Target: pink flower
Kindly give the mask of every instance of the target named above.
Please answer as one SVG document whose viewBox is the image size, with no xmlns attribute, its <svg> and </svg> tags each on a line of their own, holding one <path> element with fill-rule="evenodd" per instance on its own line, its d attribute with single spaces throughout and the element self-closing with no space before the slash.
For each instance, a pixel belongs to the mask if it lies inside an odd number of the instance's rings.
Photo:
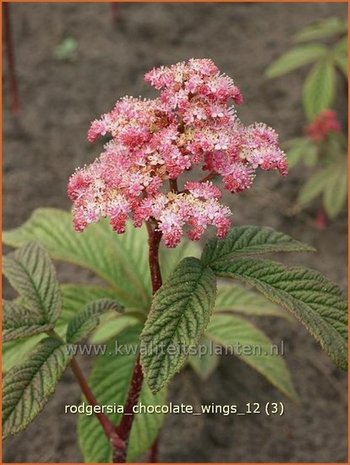
<svg viewBox="0 0 350 465">
<path fill-rule="evenodd" d="M 313 122 L 306 127 L 306 133 L 311 140 L 316 142 L 324 140 L 330 133 L 339 133 L 341 130 L 340 124 L 335 111 L 328 109 L 329 110 L 324 110 L 317 116 Z"/>
<path fill-rule="evenodd" d="M 100 136 L 111 135 L 99 158 L 90 165 L 76 171 L 69 180 L 68 194 L 73 203 L 74 227 L 81 232 L 88 224 L 98 221 L 100 217 L 107 217 L 116 233 L 124 233 L 128 217 L 132 220 L 135 227 L 139 227 L 146 221 L 156 222 L 167 247 L 176 247 L 186 231 L 191 240 L 198 240 L 209 225 L 216 227 L 218 237 L 224 237 L 229 228 L 231 211 L 219 202 L 223 188 L 235 194 L 251 187 L 257 169 L 278 169 L 282 175 L 287 173 L 286 159 L 278 144 L 278 138 L 274 130 L 261 123 L 245 127 L 238 118 L 232 104 L 242 103 L 242 95 L 232 79 L 222 74 L 210 59 L 192 59 L 167 67 L 156 68 L 145 74 L 145 80 L 161 92 L 158 98 L 149 101 L 126 96 L 117 102 L 111 112 L 105 114 L 98 120 L 93 121 L 88 132 L 88 138 L 92 143 Z M 218 186 L 208 181 L 195 180 L 186 182 L 181 191 L 181 175 L 197 167 L 209 172 L 209 178 L 216 177 L 222 183 Z M 174 189 L 174 185 L 172 180 L 177 180 L 179 190 Z"/>
</svg>

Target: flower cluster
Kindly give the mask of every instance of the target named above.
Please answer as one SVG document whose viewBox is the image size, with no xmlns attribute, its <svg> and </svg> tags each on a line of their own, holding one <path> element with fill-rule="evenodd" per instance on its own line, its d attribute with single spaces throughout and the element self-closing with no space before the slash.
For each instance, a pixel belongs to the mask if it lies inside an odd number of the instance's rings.
<svg viewBox="0 0 350 465">
<path fill-rule="evenodd" d="M 338 120 L 336 112 L 333 110 L 328 109 L 322 111 L 315 119 L 313 122 L 306 127 L 306 133 L 309 138 L 313 141 L 317 142 L 322 141 L 331 133 L 339 133 L 341 130 L 340 124 Z"/>
<path fill-rule="evenodd" d="M 277 134 L 272 129 L 261 123 L 245 127 L 238 118 L 231 103 L 240 104 L 243 100 L 240 91 L 229 77 L 221 74 L 215 64 L 210 59 L 193 59 L 168 67 L 155 68 L 145 75 L 145 80 L 161 92 L 159 97 L 152 100 L 144 100 L 128 97 L 119 100 L 111 112 L 92 122 L 87 139 L 93 143 L 99 136 L 112 135 L 100 157 L 92 164 L 76 171 L 69 180 L 68 194 L 73 203 L 74 224 L 77 231 L 82 231 L 89 223 L 96 222 L 101 217 L 108 217 L 113 228 L 118 233 L 123 233 L 129 217 L 137 228 L 145 221 L 152 221 L 162 233 L 165 243 L 169 247 L 175 247 L 180 241 L 185 229 L 191 239 L 198 240 L 208 225 L 216 226 L 218 237 L 224 237 L 229 227 L 230 209 L 219 202 L 222 191 L 208 180 L 217 178 L 222 180 L 223 188 L 233 193 L 240 192 L 251 187 L 257 167 L 266 170 L 277 169 L 283 175 L 287 173 L 286 159 L 278 144 Z M 181 186 L 179 176 L 195 167 L 199 167 L 207 173 L 202 181 L 188 182 Z"/>
</svg>

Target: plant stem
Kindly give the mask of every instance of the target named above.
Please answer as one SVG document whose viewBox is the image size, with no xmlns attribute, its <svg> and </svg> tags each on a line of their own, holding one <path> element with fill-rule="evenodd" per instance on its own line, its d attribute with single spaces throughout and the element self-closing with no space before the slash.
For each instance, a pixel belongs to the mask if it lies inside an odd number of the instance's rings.
<svg viewBox="0 0 350 465">
<path fill-rule="evenodd" d="M 159 446 L 159 437 L 157 437 L 154 442 L 150 450 L 149 457 L 149 462 L 152 463 L 157 463 L 158 450 Z"/>
<path fill-rule="evenodd" d="M 114 23 L 117 23 L 118 17 L 118 13 L 119 7 L 118 3 L 114 2 L 112 2 L 111 5 L 112 15 L 112 19 Z"/>
<path fill-rule="evenodd" d="M 218 174 L 214 171 L 210 172 L 210 173 L 198 182 L 203 183 L 208 181 L 216 177 L 217 175 Z"/>
<path fill-rule="evenodd" d="M 162 280 L 159 262 L 159 247 L 162 235 L 162 233 L 154 228 L 152 226 L 150 223 L 147 223 L 147 227 L 149 236 L 149 263 L 151 278 L 152 286 L 152 290 L 153 296 L 158 290 L 162 284 Z"/>
<path fill-rule="evenodd" d="M 71 368 L 81 389 L 82 393 L 83 393 L 90 405 L 94 406 L 94 407 L 99 405 L 86 380 L 82 371 L 77 362 L 75 358 L 73 358 L 70 363 Z M 113 424 L 105 414 L 101 412 L 94 412 L 101 425 L 107 437 L 111 443 L 113 447 L 124 447 L 124 442 L 120 438 L 116 432 Z"/>
<path fill-rule="evenodd" d="M 178 193 L 177 179 L 169 179 L 169 183 L 171 191 L 175 193 Z"/>
<path fill-rule="evenodd" d="M 126 459 L 128 441 L 134 417 L 133 408 L 138 401 L 143 383 L 143 374 L 140 362 L 140 356 L 138 356 L 135 365 L 130 385 L 126 402 L 124 408 L 124 413 L 121 421 L 119 425 L 116 429 L 117 434 L 124 443 L 123 447 L 118 446 L 113 448 L 113 463 L 124 463 Z M 147 227 L 149 236 L 149 265 L 151 277 L 153 296 L 162 285 L 161 273 L 159 263 L 159 249 L 160 241 L 162 236 L 161 232 L 156 230 L 154 225 L 147 223 Z"/>
<path fill-rule="evenodd" d="M 9 79 L 9 85 L 10 105 L 11 111 L 16 115 L 19 111 L 19 102 L 17 80 L 15 68 L 15 64 L 14 53 L 11 30 L 10 11 L 10 3 L 3 3 L 4 36 L 6 45 L 6 54 L 7 64 Z"/>
</svg>

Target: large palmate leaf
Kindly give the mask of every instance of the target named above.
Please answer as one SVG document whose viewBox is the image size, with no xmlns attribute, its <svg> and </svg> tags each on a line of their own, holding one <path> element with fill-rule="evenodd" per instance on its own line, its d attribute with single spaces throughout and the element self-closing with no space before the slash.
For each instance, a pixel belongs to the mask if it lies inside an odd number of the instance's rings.
<svg viewBox="0 0 350 465">
<path fill-rule="evenodd" d="M 50 330 L 54 327 L 52 323 L 43 324 L 40 315 L 27 308 L 22 304 L 16 301 L 3 301 L 3 342 L 11 341 L 42 333 Z"/>
<path fill-rule="evenodd" d="M 184 364 L 188 354 L 188 349 L 199 341 L 208 323 L 214 305 L 216 292 L 216 281 L 214 273 L 198 259 L 191 257 L 182 260 L 168 280 L 155 295 L 149 315 L 141 335 L 141 361 L 149 387 L 154 392 L 159 391 Z"/>
<path fill-rule="evenodd" d="M 3 382 L 3 436 L 6 437 L 10 434 L 16 433 L 24 429 L 36 416 L 43 408 L 54 391 L 57 383 L 63 372 L 69 362 L 71 357 L 68 353 L 66 345 L 53 338 L 45 338 L 40 344 L 35 352 L 22 364 L 14 368 L 5 375 Z"/>
<path fill-rule="evenodd" d="M 87 337 L 99 324 L 101 315 L 106 312 L 111 311 L 120 313 L 122 311 L 122 307 L 114 300 L 110 299 L 99 299 L 89 303 L 71 319 L 68 325 L 66 337 L 67 337 L 67 342 L 72 343 L 76 343 Z"/>
<path fill-rule="evenodd" d="M 218 276 L 237 279 L 254 287 L 261 292 L 273 302 L 291 311 L 306 327 L 338 366 L 345 369 L 347 365 L 347 313 L 346 302 L 340 289 L 318 272 L 301 267 L 287 267 L 279 263 L 267 260 L 245 258 L 219 265 L 214 269 Z"/>
<path fill-rule="evenodd" d="M 324 188 L 324 196 L 323 201 L 326 212 L 329 217 L 332 218 L 336 217 L 344 207 L 346 202 L 347 196 L 347 188 L 348 182 L 347 169 L 346 164 L 336 164 L 333 168 L 328 170 L 329 176 Z"/>
<path fill-rule="evenodd" d="M 278 232 L 271 228 L 254 226 L 241 226 L 232 228 L 225 239 L 221 239 L 213 238 L 208 241 L 203 251 L 202 260 L 205 264 L 211 266 L 221 262 L 232 258 L 254 254 L 262 254 L 276 252 L 295 252 L 314 251 L 314 248 L 300 242 L 283 233 Z"/>
<path fill-rule="evenodd" d="M 39 240 L 46 248 L 51 256 L 56 259 L 74 263 L 92 270 L 109 283 L 116 293 L 119 302 L 125 306 L 148 309 L 150 304 L 150 280 L 148 270 L 147 244 L 147 235 L 144 229 L 140 228 L 129 227 L 125 234 L 119 235 L 112 231 L 111 227 L 104 221 L 91 225 L 81 234 L 73 230 L 71 214 L 62 210 L 47 208 L 43 208 L 35 211 L 27 222 L 20 227 L 4 233 L 3 238 L 4 243 L 14 247 L 18 247 L 34 239 Z"/>
<path fill-rule="evenodd" d="M 225 347 L 247 363 L 264 376 L 276 387 L 282 392 L 291 398 L 296 399 L 297 395 L 294 389 L 288 369 L 282 357 L 277 352 L 270 339 L 260 330 L 251 323 L 242 318 L 232 315 L 215 314 L 210 323 L 207 330 L 207 336 Z"/>
<path fill-rule="evenodd" d="M 306 78 L 303 88 L 303 103 L 306 114 L 309 120 L 312 120 L 323 110 L 331 107 L 335 96 L 336 80 L 336 75 L 333 62 L 329 59 L 325 59 L 316 64 Z"/>
<path fill-rule="evenodd" d="M 137 343 L 140 327 L 135 327 L 124 332 L 114 341 L 109 344 L 106 354 L 98 357 L 88 380 L 93 392 L 101 405 L 124 406 L 137 355 Z M 111 462 L 112 456 L 111 449 L 102 429 L 95 416 L 80 415 L 78 425 L 79 443 L 86 463 L 106 463 Z M 157 435 L 164 417 L 160 414 L 139 413 L 135 415 L 130 437 L 127 457 L 128 461 L 134 461 L 151 446 Z M 139 400 L 145 405 L 162 405 L 165 401 L 166 394 L 164 390 L 155 395 L 152 394 L 144 382 Z M 120 413 L 106 413 L 113 423 L 117 424 L 121 417 Z M 124 349 L 124 353 L 119 353 L 115 348 L 117 343 L 120 350 Z"/>
<path fill-rule="evenodd" d="M 230 284 L 222 286 L 218 288 L 217 297 L 215 303 L 215 307 L 214 311 L 220 313 L 236 313 L 255 316 L 272 316 L 286 318 L 290 318 L 290 314 L 261 295 L 256 292 L 238 285 L 235 283 L 230 283 Z"/>
<path fill-rule="evenodd" d="M 57 319 L 61 310 L 62 300 L 55 270 L 45 249 L 37 242 L 30 242 L 15 252 L 3 258 L 3 273 L 9 281 L 12 286 L 20 295 L 28 306 L 36 313 L 37 321 L 41 321 L 42 324 L 53 324 Z"/>
<path fill-rule="evenodd" d="M 273 78 L 281 76 L 305 65 L 313 62 L 321 58 L 326 55 L 328 51 L 326 47 L 320 44 L 308 44 L 302 46 L 296 47 L 283 54 L 280 58 L 275 61 L 267 68 L 266 73 L 266 77 Z"/>
</svg>

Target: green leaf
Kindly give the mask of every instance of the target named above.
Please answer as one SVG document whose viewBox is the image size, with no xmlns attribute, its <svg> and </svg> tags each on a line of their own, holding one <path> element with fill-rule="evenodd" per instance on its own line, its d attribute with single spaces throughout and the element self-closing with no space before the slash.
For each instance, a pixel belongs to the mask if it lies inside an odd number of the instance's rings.
<svg viewBox="0 0 350 465">
<path fill-rule="evenodd" d="M 304 28 L 294 36 L 294 42 L 302 42 L 312 40 L 322 39 L 346 33 L 347 31 L 347 25 L 346 21 L 340 18 L 336 17 L 331 17 L 324 20 L 319 21 L 309 25 Z"/>
<path fill-rule="evenodd" d="M 54 323 L 58 317 L 61 310 L 62 300 L 58 282 L 56 277 L 56 273 L 47 253 L 43 247 L 37 242 L 31 242 L 26 245 L 14 253 L 3 258 L 3 273 L 14 288 L 31 308 L 41 317 L 40 320 L 43 324 L 49 323 Z"/>
<path fill-rule="evenodd" d="M 68 37 L 64 39 L 63 39 L 61 43 L 56 46 L 54 50 L 54 57 L 59 60 L 66 61 L 74 60 L 76 57 L 77 50 L 78 46 L 77 41 L 72 37 Z"/>
<path fill-rule="evenodd" d="M 309 140 L 305 138 L 299 138 L 301 139 L 296 139 L 289 141 L 285 144 L 286 148 L 286 154 L 288 161 L 288 165 L 289 169 L 293 168 L 296 165 L 302 160 L 307 166 L 313 166 L 317 163 L 318 157 L 318 147 L 313 143 Z M 295 140 L 295 143 L 292 142 Z"/>
<path fill-rule="evenodd" d="M 298 397 L 294 389 L 288 368 L 283 359 L 277 352 L 276 347 L 268 337 L 251 323 L 242 318 L 231 315 L 223 315 L 215 314 L 212 319 L 208 327 L 207 334 L 208 337 L 232 351 L 240 358 L 264 376 L 276 387 L 283 393 L 296 401 Z"/>
<path fill-rule="evenodd" d="M 61 286 L 63 293 L 63 311 L 58 323 L 64 326 L 86 305 L 95 300 L 106 298 L 114 300 L 118 299 L 116 293 L 113 289 L 104 287 L 76 284 L 65 284 Z M 90 342 L 94 344 L 99 344 L 107 341 L 116 336 L 126 328 L 140 323 L 144 318 L 143 314 L 136 314 L 133 309 L 125 309 L 123 315 L 118 314 L 114 311 L 110 311 L 100 316 L 100 324 L 93 332 L 89 338 Z"/>
<path fill-rule="evenodd" d="M 72 343 L 77 343 L 88 336 L 98 325 L 100 321 L 100 316 L 107 311 L 114 311 L 119 313 L 122 311 L 122 307 L 114 300 L 108 299 L 99 299 L 88 304 L 69 322 L 67 330 L 67 342 Z"/>
<path fill-rule="evenodd" d="M 203 352 L 205 351 L 205 353 L 198 353 L 198 350 L 194 355 L 190 355 L 188 361 L 189 364 L 198 376 L 204 381 L 208 379 L 210 375 L 214 372 L 217 367 L 219 363 L 219 356 L 214 353 L 210 353 L 211 347 L 211 342 L 207 337 L 202 337 L 200 341 L 199 346 L 200 348 L 204 347 Z"/>
<path fill-rule="evenodd" d="M 221 313 L 231 312 L 254 316 L 270 316 L 286 318 L 290 318 L 289 314 L 279 307 L 273 304 L 263 296 L 249 289 L 243 287 L 232 282 L 231 284 L 219 287 L 218 290 L 214 311 Z"/>
<path fill-rule="evenodd" d="M 284 143 L 283 141 L 283 149 L 286 150 L 292 149 L 292 148 L 300 146 L 304 146 L 308 144 L 309 144 L 309 140 L 307 138 L 303 137 L 297 137 L 286 140 Z"/>
<path fill-rule="evenodd" d="M 149 315 L 141 335 L 141 362 L 147 382 L 152 392 L 156 392 L 166 385 L 172 377 L 184 364 L 190 347 L 197 344 L 207 325 L 215 302 L 216 288 L 215 274 L 199 260 L 192 257 L 183 259 L 168 280 L 155 295 Z"/>
<path fill-rule="evenodd" d="M 149 413 L 147 414 L 137 414 L 131 430 L 130 438 L 128 446 L 127 459 L 128 462 L 134 462 L 144 453 L 149 450 L 158 436 L 159 433 L 164 420 L 164 415 L 159 413 Z M 145 382 L 143 384 L 139 402 L 146 406 L 162 406 L 166 401 L 166 390 L 164 389 L 156 394 L 153 394 Z"/>
<path fill-rule="evenodd" d="M 97 358 L 88 380 L 92 390 L 101 405 L 115 405 L 124 406 L 137 354 L 137 344 L 140 328 L 135 327 L 124 332 L 114 341 L 109 344 L 106 353 Z M 86 463 L 106 463 L 111 462 L 112 458 L 110 446 L 96 417 L 83 414 L 79 416 L 78 425 L 79 443 Z M 135 415 L 129 442 L 127 460 L 136 461 L 138 457 L 149 449 L 157 436 L 163 421 L 163 414 L 158 414 L 139 413 Z M 164 390 L 155 395 L 151 393 L 147 385 L 143 383 L 139 402 L 148 405 L 164 405 L 166 398 L 166 394 Z M 105 413 L 114 424 L 118 424 L 121 417 L 120 413 Z M 123 353 L 116 353 L 115 347 L 117 342 L 119 348 L 124 349 Z"/>
<path fill-rule="evenodd" d="M 314 167 L 317 164 L 318 160 L 318 148 L 316 145 L 312 144 L 311 143 L 308 147 L 307 151 L 305 153 L 303 160 L 306 166 L 310 167 Z"/>
<path fill-rule="evenodd" d="M 327 169 L 323 169 L 311 176 L 301 189 L 298 196 L 297 200 L 297 204 L 300 208 L 304 206 L 310 202 L 315 198 L 321 194 L 325 188 L 328 180 L 329 174 Z"/>
<path fill-rule="evenodd" d="M 255 288 L 273 302 L 292 312 L 304 325 L 320 344 L 337 366 L 345 369 L 347 365 L 347 313 L 346 302 L 340 289 L 334 284 L 329 281 L 321 274 L 313 270 L 301 267 L 287 267 L 279 263 L 267 260 L 249 259 L 241 259 L 231 263 L 221 264 L 214 269 L 218 276 L 237 279 Z"/>
<path fill-rule="evenodd" d="M 305 80 L 303 88 L 303 104 L 306 115 L 309 120 L 313 120 L 322 110 L 330 108 L 334 101 L 336 85 L 336 77 L 334 65 L 328 58 L 317 63 L 312 69 Z"/>
<path fill-rule="evenodd" d="M 345 54 L 338 54 L 334 56 L 335 62 L 337 66 L 338 66 L 345 76 L 346 77 L 348 77 L 348 58 L 347 53 Z"/>
<path fill-rule="evenodd" d="M 326 47 L 320 44 L 310 44 L 298 47 L 297 47 L 290 50 L 284 54 L 270 65 L 265 72 L 266 77 L 270 79 L 278 77 L 288 73 L 307 64 L 311 63 L 325 56 L 328 51 Z"/>
<path fill-rule="evenodd" d="M 45 332 L 53 329 L 54 325 L 50 323 L 48 324 L 43 324 L 40 315 L 39 315 L 27 308 L 22 304 L 15 301 L 9 301 L 3 300 L 3 341 L 5 342 L 23 338 Z"/>
<path fill-rule="evenodd" d="M 300 145 L 301 146 L 296 146 L 286 151 L 286 154 L 288 162 L 288 168 L 291 169 L 297 165 L 303 158 L 304 154 L 305 156 L 305 151 L 304 147 Z"/>
<path fill-rule="evenodd" d="M 225 238 L 221 239 L 213 238 L 208 241 L 204 249 L 202 256 L 203 263 L 210 266 L 214 265 L 222 261 L 226 261 L 241 256 L 255 254 L 262 254 L 276 252 L 305 252 L 314 251 L 313 248 L 294 239 L 284 233 L 278 232 L 271 228 L 254 226 L 250 225 L 246 226 L 233 227 Z"/>
<path fill-rule="evenodd" d="M 336 165 L 332 169 L 328 169 L 328 173 L 329 173 L 327 181 L 325 185 L 323 202 L 327 215 L 331 218 L 335 218 L 341 211 L 344 207 L 347 199 L 347 188 L 348 182 L 347 171 L 346 166 Z"/>
<path fill-rule="evenodd" d="M 335 45 L 333 51 L 337 54 L 347 54 L 348 50 L 348 37 L 346 36 L 338 41 Z"/>
<path fill-rule="evenodd" d="M 73 317 L 86 305 L 93 301 L 106 298 L 112 300 L 116 300 L 117 298 L 115 291 L 110 288 L 92 285 L 74 284 L 62 284 L 61 288 L 63 295 L 63 306 L 62 313 L 57 324 L 63 325 L 68 324 Z"/>
<path fill-rule="evenodd" d="M 189 240 L 184 238 L 178 246 L 174 248 L 169 248 L 161 243 L 159 257 L 160 255 L 160 264 L 163 281 L 164 282 L 166 281 L 180 261 L 184 258 L 189 256 L 199 258 L 201 254 L 201 249 L 198 243 Z"/>
<path fill-rule="evenodd" d="M 54 391 L 58 381 L 70 360 L 71 356 L 68 353 L 66 345 L 55 339 L 51 338 L 47 338 L 41 342 L 36 351 L 22 364 L 14 368 L 5 375 L 3 383 L 3 436 L 6 437 L 10 434 L 14 434 L 24 429 L 41 411 Z"/>
<path fill-rule="evenodd" d="M 148 268 L 147 241 L 147 232 L 142 228 L 129 227 L 125 234 L 117 235 L 105 221 L 90 225 L 82 234 L 73 230 L 71 214 L 58 209 L 44 208 L 35 211 L 27 222 L 20 227 L 3 233 L 3 240 L 6 245 L 18 247 L 34 239 L 38 240 L 45 246 L 52 258 L 76 264 L 91 270 L 106 281 L 115 291 L 119 302 L 126 307 L 142 308 L 145 312 L 149 309 L 151 298 L 151 288 Z"/>
<path fill-rule="evenodd" d="M 15 366 L 27 359 L 32 352 L 35 347 L 46 335 L 42 333 L 31 337 L 4 342 L 2 348 L 2 369 L 3 373 L 6 373 Z"/>
<path fill-rule="evenodd" d="M 134 326 L 140 324 L 140 320 L 133 315 L 124 314 L 122 315 L 117 315 L 116 317 L 105 319 L 105 321 L 101 321 L 99 325 L 90 337 L 89 339 L 92 344 L 99 344 L 104 343 L 108 341 L 117 336 L 126 329 Z"/>
</svg>

